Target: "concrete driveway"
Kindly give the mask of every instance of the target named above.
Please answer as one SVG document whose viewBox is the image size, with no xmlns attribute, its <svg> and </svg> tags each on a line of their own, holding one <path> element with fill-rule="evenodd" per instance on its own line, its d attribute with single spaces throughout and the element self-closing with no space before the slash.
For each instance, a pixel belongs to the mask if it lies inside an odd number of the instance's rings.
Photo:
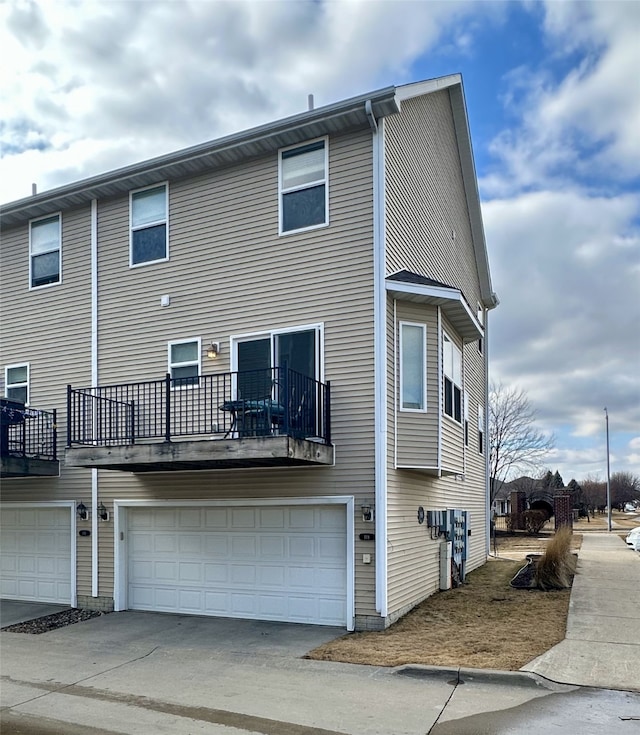
<svg viewBox="0 0 640 735">
<path fill-rule="evenodd" d="M 299 658 L 315 647 L 346 633 L 343 628 L 224 618 L 206 617 L 136 611 L 113 612 L 90 620 L 54 630 L 46 633 L 47 641 L 63 643 L 67 641 L 77 647 L 98 645 L 102 648 L 120 650 L 124 647 L 171 650 L 197 649 L 210 654 L 261 654 Z"/>
<path fill-rule="evenodd" d="M 48 603 L 23 601 L 19 600 L 4 599 L 0 599 L 0 628 L 56 613 L 69 609 L 69 606 L 59 605 Z"/>
</svg>

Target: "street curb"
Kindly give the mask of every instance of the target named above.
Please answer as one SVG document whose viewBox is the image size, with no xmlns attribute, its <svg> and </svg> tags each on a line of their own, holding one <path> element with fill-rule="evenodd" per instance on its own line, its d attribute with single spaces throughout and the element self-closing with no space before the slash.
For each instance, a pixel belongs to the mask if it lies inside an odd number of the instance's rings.
<svg viewBox="0 0 640 735">
<path fill-rule="evenodd" d="M 394 674 L 416 678 L 427 678 L 446 679 L 450 684 L 455 685 L 469 683 L 486 683 L 534 688 L 542 688 L 556 691 L 560 689 L 575 688 L 570 685 L 557 683 L 531 672 L 478 669 L 459 667 L 445 667 L 410 664 L 394 668 Z"/>
</svg>

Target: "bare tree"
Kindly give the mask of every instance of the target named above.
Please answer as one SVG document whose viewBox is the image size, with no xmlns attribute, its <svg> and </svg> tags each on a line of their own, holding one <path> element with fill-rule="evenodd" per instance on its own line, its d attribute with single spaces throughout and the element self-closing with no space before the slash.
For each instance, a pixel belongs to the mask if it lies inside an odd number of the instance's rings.
<svg viewBox="0 0 640 735">
<path fill-rule="evenodd" d="M 535 427 L 536 414 L 522 388 L 506 387 L 501 383 L 492 383 L 489 392 L 489 428 L 491 499 L 493 501 L 497 489 L 514 470 L 524 471 L 539 468 L 541 462 L 549 450 L 553 448 L 555 441 L 554 436 L 547 436 Z"/>
<path fill-rule="evenodd" d="M 619 471 L 612 474 L 610 480 L 611 502 L 612 506 L 624 506 L 625 503 L 640 500 L 640 478 L 634 476 L 631 472 Z"/>
<path fill-rule="evenodd" d="M 599 476 L 590 474 L 581 481 L 581 488 L 587 504 L 592 511 L 598 508 L 604 507 L 606 503 L 606 483 L 601 480 Z"/>
</svg>

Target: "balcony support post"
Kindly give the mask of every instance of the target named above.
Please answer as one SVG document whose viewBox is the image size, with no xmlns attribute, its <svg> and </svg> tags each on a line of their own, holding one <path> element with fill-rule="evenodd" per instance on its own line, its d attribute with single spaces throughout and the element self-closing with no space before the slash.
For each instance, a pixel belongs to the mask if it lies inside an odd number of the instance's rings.
<svg viewBox="0 0 640 735">
<path fill-rule="evenodd" d="M 171 442 L 171 377 L 168 372 L 165 377 L 165 436 L 164 438 L 166 442 Z"/>
<path fill-rule="evenodd" d="M 72 397 L 71 399 L 72 388 L 69 383 L 67 386 L 67 448 L 71 448 L 72 428 Z"/>
</svg>

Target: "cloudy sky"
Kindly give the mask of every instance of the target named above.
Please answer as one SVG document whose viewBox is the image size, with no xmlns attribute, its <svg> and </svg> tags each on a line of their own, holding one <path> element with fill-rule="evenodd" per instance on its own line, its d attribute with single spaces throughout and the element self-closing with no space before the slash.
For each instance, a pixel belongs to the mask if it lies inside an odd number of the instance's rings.
<svg viewBox="0 0 640 735">
<path fill-rule="evenodd" d="M 480 2 L 331 1 L 83 0 L 0 0 L 0 201 L 7 202 L 29 195 L 34 181 L 39 191 L 305 110 L 308 93 L 314 93 L 317 106 L 371 90 L 457 72 L 463 73 L 494 285 L 502 304 L 492 315 L 490 349 L 493 379 L 524 389 L 537 410 L 540 430 L 556 434 L 556 447 L 546 463 L 568 480 L 606 472 L 604 406 L 610 411 L 611 471 L 628 470 L 640 476 L 640 45 L 640 2 L 607 0 L 596 2 Z"/>
</svg>

